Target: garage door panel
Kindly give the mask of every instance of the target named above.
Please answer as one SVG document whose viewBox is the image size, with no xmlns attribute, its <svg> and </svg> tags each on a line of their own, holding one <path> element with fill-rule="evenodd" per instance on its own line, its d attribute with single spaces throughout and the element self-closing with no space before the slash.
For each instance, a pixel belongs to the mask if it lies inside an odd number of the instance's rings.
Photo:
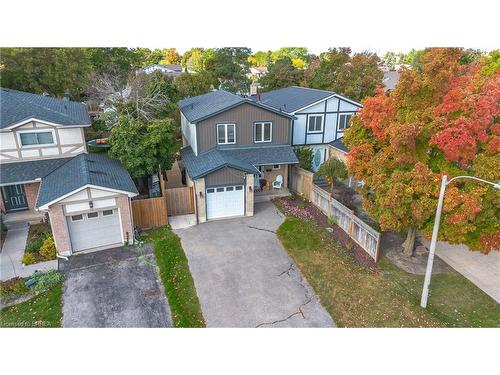
<svg viewBox="0 0 500 375">
<path fill-rule="evenodd" d="M 221 218 L 235 216 L 240 216 L 244 215 L 244 188 L 241 184 L 236 186 L 216 187 L 206 189 L 207 205 L 207 219 Z"/>
<path fill-rule="evenodd" d="M 103 211 L 98 212 L 98 217 L 88 217 L 87 214 L 68 216 L 67 220 L 71 244 L 74 251 L 78 251 L 120 243 L 122 242 L 120 222 L 118 214 L 118 210 L 114 209 L 112 215 L 103 215 Z M 81 220 L 74 220 L 81 218 Z M 95 215 L 94 212 L 91 216 Z"/>
</svg>

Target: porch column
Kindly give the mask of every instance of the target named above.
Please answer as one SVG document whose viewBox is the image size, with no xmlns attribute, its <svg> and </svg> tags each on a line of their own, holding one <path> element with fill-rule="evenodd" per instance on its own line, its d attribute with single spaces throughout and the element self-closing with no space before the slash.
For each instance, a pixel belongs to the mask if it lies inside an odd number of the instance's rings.
<svg viewBox="0 0 500 375">
<path fill-rule="evenodd" d="M 67 256 L 72 254 L 70 241 L 69 236 L 69 232 L 67 226 L 66 218 L 64 214 L 62 205 L 56 204 L 49 208 L 49 216 L 52 232 L 54 238 L 55 244 L 57 251 L 60 255 Z"/>
<path fill-rule="evenodd" d="M 201 178 L 194 181 L 195 199 L 199 223 L 206 222 L 207 218 L 206 217 L 206 206 L 205 201 L 206 197 L 205 184 L 205 178 Z"/>
<path fill-rule="evenodd" d="M 245 195 L 245 216 L 253 216 L 254 212 L 254 175 L 252 174 L 246 174 Z"/>
</svg>

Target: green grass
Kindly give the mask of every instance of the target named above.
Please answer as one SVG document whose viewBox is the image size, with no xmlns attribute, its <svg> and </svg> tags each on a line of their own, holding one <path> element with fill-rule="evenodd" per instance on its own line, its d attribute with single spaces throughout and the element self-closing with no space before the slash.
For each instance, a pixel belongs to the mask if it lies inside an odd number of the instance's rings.
<svg viewBox="0 0 500 375">
<path fill-rule="evenodd" d="M 62 283 L 59 283 L 58 285 L 44 293 L 38 295 L 28 301 L 0 310 L 0 327 L 60 327 L 62 316 Z"/>
<path fill-rule="evenodd" d="M 424 276 L 410 274 L 396 267 L 383 256 L 379 263 L 380 271 L 372 271 L 358 265 L 325 230 L 312 222 L 290 217 L 280 227 L 277 233 L 283 245 L 314 289 L 322 304 L 339 326 L 348 327 L 500 327 L 500 305 L 457 272 L 451 272 L 446 274 L 432 275 L 431 294 L 427 310 L 419 306 Z"/>
<path fill-rule="evenodd" d="M 205 323 L 192 277 L 188 265 L 187 259 L 181 245 L 179 237 L 172 232 L 167 226 L 150 231 L 146 236 L 146 240 L 153 242 L 153 248 L 160 274 L 169 303 L 173 321 L 175 327 L 205 327 Z"/>
</svg>

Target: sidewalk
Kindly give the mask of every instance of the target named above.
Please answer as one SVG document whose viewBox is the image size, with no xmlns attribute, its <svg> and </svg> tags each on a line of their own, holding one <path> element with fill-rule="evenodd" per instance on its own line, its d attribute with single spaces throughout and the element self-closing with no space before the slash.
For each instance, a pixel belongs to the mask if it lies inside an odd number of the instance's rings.
<svg viewBox="0 0 500 375">
<path fill-rule="evenodd" d="M 452 245 L 446 242 L 438 241 L 436 248 L 436 255 L 473 283 L 500 304 L 500 252 L 496 251 L 492 251 L 486 255 L 476 251 L 471 251 L 464 245 Z M 429 249 L 430 241 L 420 237 L 421 242 Z"/>
<path fill-rule="evenodd" d="M 21 263 L 21 259 L 24 253 L 24 251 L 28 234 L 28 223 L 19 223 L 10 227 L 7 233 L 0 257 L 0 280 L 3 281 L 16 277 L 28 277 L 36 271 L 47 271 L 53 269 L 57 269 L 57 260 L 48 261 L 26 266 Z"/>
</svg>

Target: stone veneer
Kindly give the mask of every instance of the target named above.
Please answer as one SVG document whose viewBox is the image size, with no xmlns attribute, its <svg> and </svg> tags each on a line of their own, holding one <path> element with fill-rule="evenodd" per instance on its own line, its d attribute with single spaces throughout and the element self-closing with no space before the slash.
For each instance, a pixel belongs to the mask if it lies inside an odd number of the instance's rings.
<svg viewBox="0 0 500 375">
<path fill-rule="evenodd" d="M 133 219 L 131 213 L 130 199 L 125 195 L 122 194 L 116 197 L 116 202 L 121 218 L 122 229 L 124 242 L 125 243 L 131 244 L 133 243 L 133 237 L 134 233 L 133 226 Z"/>
<path fill-rule="evenodd" d="M 253 216 L 254 212 L 254 175 L 252 174 L 246 174 L 245 196 L 246 201 L 245 204 L 245 216 Z"/>
<path fill-rule="evenodd" d="M 207 220 L 206 215 L 205 194 L 206 194 L 205 187 L 205 182 L 204 178 L 201 178 L 194 181 L 195 191 L 195 199 L 199 223 L 207 222 L 205 221 Z M 202 193 L 200 196 L 200 192 Z"/>
</svg>

